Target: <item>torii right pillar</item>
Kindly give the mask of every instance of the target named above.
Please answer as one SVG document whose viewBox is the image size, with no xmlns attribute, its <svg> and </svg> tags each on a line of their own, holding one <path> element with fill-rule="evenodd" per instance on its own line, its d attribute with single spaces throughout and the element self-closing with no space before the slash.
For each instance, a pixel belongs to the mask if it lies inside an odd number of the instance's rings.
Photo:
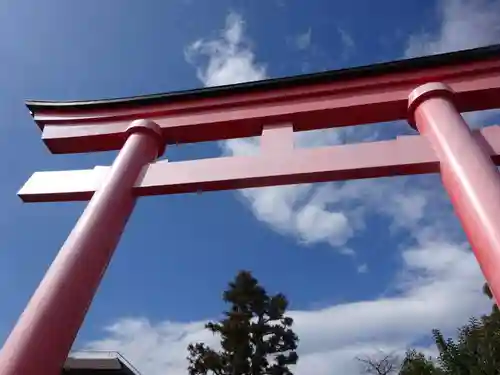
<svg viewBox="0 0 500 375">
<path fill-rule="evenodd" d="M 409 97 L 409 121 L 431 144 L 440 162 L 440 171 L 443 184 L 449 195 L 454 208 L 494 297 L 496 302 L 500 301 L 500 175 L 489 154 L 477 141 L 453 102 L 454 93 L 450 87 L 441 83 L 428 83 L 414 89 Z"/>
</svg>

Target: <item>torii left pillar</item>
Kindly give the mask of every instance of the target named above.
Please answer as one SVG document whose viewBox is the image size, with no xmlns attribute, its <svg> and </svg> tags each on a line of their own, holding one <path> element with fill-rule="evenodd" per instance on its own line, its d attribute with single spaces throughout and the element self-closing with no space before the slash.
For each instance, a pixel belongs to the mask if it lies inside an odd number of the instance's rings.
<svg viewBox="0 0 500 375">
<path fill-rule="evenodd" d="M 136 198 L 132 193 L 132 189 L 146 165 L 155 160 L 164 150 L 165 144 L 159 127 L 156 123 L 146 120 L 135 120 L 129 127 L 125 143 L 114 162 L 106 179 L 94 195 L 49 269 L 4 345 L 0 354 L 0 375 L 59 375 L 88 309 L 136 202 Z"/>
</svg>

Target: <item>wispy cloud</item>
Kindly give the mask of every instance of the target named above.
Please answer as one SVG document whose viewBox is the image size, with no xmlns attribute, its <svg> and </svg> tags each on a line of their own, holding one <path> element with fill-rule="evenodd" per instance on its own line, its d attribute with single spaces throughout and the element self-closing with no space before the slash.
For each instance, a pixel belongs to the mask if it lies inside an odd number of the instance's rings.
<svg viewBox="0 0 500 375">
<path fill-rule="evenodd" d="M 343 49 L 340 57 L 344 60 L 348 59 L 354 53 L 355 49 L 355 43 L 353 37 L 344 29 L 339 27 L 338 29 L 337 29 L 340 36 Z"/>
<path fill-rule="evenodd" d="M 368 265 L 365 263 L 362 264 L 357 267 L 357 272 L 360 273 L 367 273 L 368 271 Z"/>
<path fill-rule="evenodd" d="M 435 54 L 477 47 L 498 43 L 500 39 L 500 1 L 496 0 L 443 0 L 437 2 L 437 12 L 441 19 L 441 23 L 436 31 L 426 31 L 414 34 L 409 38 L 405 54 L 407 57 Z"/>
<path fill-rule="evenodd" d="M 310 27 L 308 30 L 303 33 L 300 34 L 293 38 L 293 43 L 296 48 L 300 50 L 305 50 L 309 48 L 311 44 L 312 40 L 312 30 Z"/>
<path fill-rule="evenodd" d="M 261 80 L 267 77 L 265 64 L 256 63 L 255 56 L 243 34 L 244 30 L 244 22 L 241 16 L 235 13 L 231 13 L 227 18 L 226 27 L 221 34 L 220 38 L 207 40 L 200 39 L 191 44 L 185 51 L 186 59 L 197 67 L 197 77 L 207 86 L 214 86 L 259 80 Z M 205 66 L 202 61 L 208 61 Z"/>
</svg>

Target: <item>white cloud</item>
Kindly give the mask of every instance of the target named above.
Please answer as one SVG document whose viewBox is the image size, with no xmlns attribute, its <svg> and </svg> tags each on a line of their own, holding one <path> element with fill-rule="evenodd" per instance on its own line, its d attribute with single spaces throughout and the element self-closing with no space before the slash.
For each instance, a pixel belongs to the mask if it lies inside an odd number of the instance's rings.
<svg viewBox="0 0 500 375">
<path fill-rule="evenodd" d="M 296 219 L 296 227 L 298 231 L 304 238 L 307 243 L 327 242 L 335 246 L 346 244 L 346 239 L 351 236 L 352 229 L 346 216 L 340 212 L 329 212 L 324 206 L 311 204 L 307 204 L 298 211 Z"/>
<path fill-rule="evenodd" d="M 198 78 L 208 86 L 215 86 L 259 80 L 266 78 L 266 69 L 264 65 L 256 63 L 254 54 L 244 37 L 243 33 L 244 29 L 244 23 L 242 19 L 238 14 L 233 13 L 228 16 L 226 26 L 220 38 L 208 40 L 199 40 L 190 45 L 185 52 L 188 61 L 196 64 L 199 58 L 208 57 L 208 63 L 206 67 L 200 68 L 197 71 Z"/>
<path fill-rule="evenodd" d="M 470 315 L 488 309 L 488 301 L 477 292 L 481 287 L 482 277 L 472 255 L 465 247 L 443 242 L 425 242 L 403 252 L 404 267 L 398 284 L 400 292 L 390 297 L 340 304 L 317 310 L 291 312 L 296 324 L 295 329 L 300 338 L 299 353 L 301 357 L 296 371 L 296 375 L 329 375 L 340 373 L 347 375 L 357 375 L 358 365 L 354 358 L 360 355 L 374 353 L 378 350 L 403 353 L 405 348 L 428 335 L 431 329 L 438 327 L 448 332 L 464 322 Z M 166 373 L 173 375 L 186 374 L 186 348 L 189 343 L 202 341 L 210 345 L 216 345 L 216 339 L 202 327 L 204 322 L 178 323 L 167 321 L 154 324 L 144 319 L 122 319 L 106 329 L 104 338 L 88 343 L 87 350 L 118 350 L 145 375 L 158 375 Z"/>
<path fill-rule="evenodd" d="M 392 221 L 392 230 L 405 231 L 411 240 L 401 248 L 402 269 L 398 270 L 392 293 L 365 300 L 339 304 L 316 310 L 292 312 L 300 339 L 300 359 L 296 374 L 328 375 L 333 374 L 355 375 L 360 372 L 354 356 L 373 353 L 380 349 L 401 354 L 406 347 L 417 343 L 436 327 L 451 332 L 471 315 L 486 311 L 489 303 L 479 292 L 483 279 L 474 257 L 460 241 L 458 226 L 436 177 L 415 177 L 410 179 L 385 179 L 334 184 L 308 185 L 243 190 L 240 194 L 257 218 L 279 232 L 294 236 L 305 244 L 326 242 L 346 253 L 353 253 L 346 244 L 351 237 L 360 233 L 365 226 L 365 213 L 383 215 Z M 89 349 L 119 350 L 146 375 L 170 374 L 175 375 L 186 374 L 186 345 L 198 340 L 214 345 L 215 339 L 203 329 L 203 322 L 181 323 L 167 321 L 155 324 L 146 319 L 119 319 L 105 331 L 105 337 L 87 344 Z M 499 1 L 446 0 L 439 3 L 441 19 L 438 30 L 414 35 L 409 39 L 407 55 L 434 53 L 492 43 L 499 41 Z M 197 41 L 187 49 L 186 55 L 197 68 L 198 77 L 209 86 L 267 78 L 265 65 L 258 63 L 244 35 L 242 18 L 233 14 L 229 18 L 221 38 Z M 373 139 L 374 135 L 366 133 L 365 126 L 357 130 L 347 129 L 298 134 L 296 144 L 302 146 L 343 143 L 346 137 L 352 140 Z M 225 154 L 249 154 L 257 152 L 258 140 L 230 140 L 222 144 Z M 204 65 L 199 65 L 199 58 L 208 58 Z"/>
<path fill-rule="evenodd" d="M 338 57 L 344 60 L 348 59 L 351 56 L 355 49 L 355 44 L 354 40 L 350 34 L 344 29 L 339 27 L 338 29 L 337 29 L 341 39 L 341 41 L 343 48 L 341 55 Z"/>
<path fill-rule="evenodd" d="M 308 48 L 311 44 L 312 38 L 312 29 L 310 28 L 305 32 L 300 34 L 295 37 L 294 42 L 295 46 L 300 50 L 304 50 Z"/>
<path fill-rule="evenodd" d="M 344 46 L 345 47 L 351 49 L 355 47 L 355 43 L 353 38 L 352 37 L 347 31 L 342 28 L 338 28 L 338 31 L 340 35 L 342 43 Z"/>
<path fill-rule="evenodd" d="M 437 2 L 438 10 L 441 20 L 437 32 L 425 32 L 416 34 L 410 37 L 406 52 L 406 56 L 417 56 L 441 53 L 495 44 L 500 41 L 500 1 L 496 0 L 442 0 Z"/>
<path fill-rule="evenodd" d="M 367 273 L 368 271 L 368 265 L 365 263 L 362 264 L 357 267 L 357 272 L 363 274 L 363 273 Z"/>
</svg>

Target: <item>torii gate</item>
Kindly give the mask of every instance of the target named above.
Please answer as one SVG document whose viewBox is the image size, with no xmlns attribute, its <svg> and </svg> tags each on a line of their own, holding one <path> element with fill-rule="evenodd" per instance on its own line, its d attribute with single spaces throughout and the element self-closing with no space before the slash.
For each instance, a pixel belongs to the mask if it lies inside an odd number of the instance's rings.
<svg viewBox="0 0 500 375">
<path fill-rule="evenodd" d="M 491 127 L 475 132 L 470 131 L 459 112 L 500 108 L 500 45 L 484 48 L 296 77 L 166 94 L 120 99 L 80 102 L 28 101 L 27 105 L 42 131 L 42 139 L 52 153 L 69 153 L 120 150 L 112 166 L 86 170 L 34 173 L 18 194 L 24 202 L 91 200 L 39 286 L 4 345 L 0 355 L 0 375 L 56 375 L 60 372 L 138 196 L 206 191 L 426 173 L 439 173 L 483 272 L 497 301 L 500 297 L 500 178 L 495 165 L 500 165 L 500 127 Z M 293 149 L 293 132 L 407 119 L 423 136 L 402 136 L 395 140 L 308 149 Z M 227 157 L 179 162 L 155 161 L 168 144 L 209 141 L 261 135 L 261 153 L 256 157 Z"/>
</svg>

